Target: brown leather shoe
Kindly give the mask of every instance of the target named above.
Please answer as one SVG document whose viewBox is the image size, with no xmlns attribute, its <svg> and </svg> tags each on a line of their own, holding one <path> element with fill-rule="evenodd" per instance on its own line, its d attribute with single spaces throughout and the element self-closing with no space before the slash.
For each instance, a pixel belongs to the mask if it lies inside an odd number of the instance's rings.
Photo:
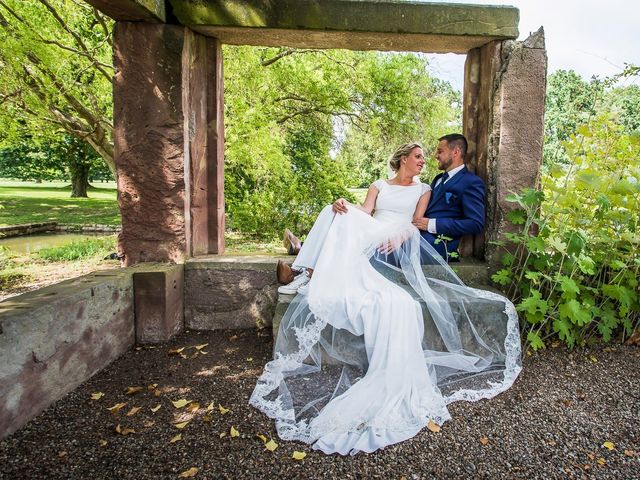
<svg viewBox="0 0 640 480">
<path fill-rule="evenodd" d="M 277 265 L 276 271 L 277 277 L 278 282 L 282 284 L 288 284 L 293 280 L 295 276 L 295 272 L 290 265 L 281 260 L 278 260 Z"/>
<path fill-rule="evenodd" d="M 283 244 L 287 250 L 289 255 L 296 255 L 300 250 L 302 243 L 289 229 L 284 229 Z"/>
</svg>

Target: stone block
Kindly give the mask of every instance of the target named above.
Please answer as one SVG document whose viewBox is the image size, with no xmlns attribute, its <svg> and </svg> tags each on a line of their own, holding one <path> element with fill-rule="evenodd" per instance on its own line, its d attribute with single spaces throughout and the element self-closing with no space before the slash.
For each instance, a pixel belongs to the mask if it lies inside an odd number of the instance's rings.
<svg viewBox="0 0 640 480">
<path fill-rule="evenodd" d="M 185 326 L 190 329 L 205 330 L 264 327 L 271 324 L 277 300 L 277 283 L 275 274 L 276 264 L 279 257 L 269 256 L 238 256 L 223 255 L 219 256 L 196 257 L 185 262 Z"/>
<path fill-rule="evenodd" d="M 132 273 L 130 268 L 93 273 L 17 296 L 0 303 L 0 438 L 9 435 L 54 402 L 112 362 L 135 343 Z"/>
<path fill-rule="evenodd" d="M 162 0 L 85 0 L 106 15 L 116 20 L 136 22 L 166 22 L 166 15 L 165 2 Z"/>
<path fill-rule="evenodd" d="M 140 344 L 161 343 L 169 340 L 184 329 L 184 266 L 173 264 L 141 264 L 140 268 L 136 268 L 133 277 L 135 308 L 136 342 Z"/>
</svg>

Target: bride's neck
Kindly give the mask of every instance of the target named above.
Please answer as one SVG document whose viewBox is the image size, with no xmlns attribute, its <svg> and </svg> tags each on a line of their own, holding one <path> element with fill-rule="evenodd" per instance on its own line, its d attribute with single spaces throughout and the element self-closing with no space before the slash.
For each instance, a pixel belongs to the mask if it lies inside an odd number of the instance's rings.
<svg viewBox="0 0 640 480">
<path fill-rule="evenodd" d="M 414 176 L 408 174 L 404 172 L 398 171 L 395 177 L 391 180 L 395 183 L 401 185 L 410 185 L 414 183 Z"/>
</svg>

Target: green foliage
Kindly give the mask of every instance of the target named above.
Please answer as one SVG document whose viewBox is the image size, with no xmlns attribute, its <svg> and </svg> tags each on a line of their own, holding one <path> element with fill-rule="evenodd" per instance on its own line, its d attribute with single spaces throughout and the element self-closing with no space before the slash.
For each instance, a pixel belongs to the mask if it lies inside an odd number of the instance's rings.
<svg viewBox="0 0 640 480">
<path fill-rule="evenodd" d="M 36 0 L 32 1 L 4 0 L 0 3 L 0 102 L 0 140 L 23 135 L 25 127 L 31 135 L 51 136 L 60 129 L 90 144 L 114 172 L 111 119 L 112 105 L 112 21 L 84 2 L 69 0 Z"/>
<path fill-rule="evenodd" d="M 624 128 L 605 116 L 598 116 L 578 129 L 580 133 L 564 143 L 571 162 L 568 166 L 552 168 L 542 179 L 543 192 L 528 190 L 509 197 L 519 208 L 508 216 L 518 228 L 517 232 L 508 234 L 503 259 L 504 268 L 492 276 L 494 281 L 507 287 L 523 318 L 528 344 L 535 350 L 543 348 L 548 340 L 556 336 L 571 348 L 598 337 L 608 341 L 616 335 L 629 336 L 640 324 L 640 297 L 638 285 L 640 264 L 640 138 L 625 133 Z"/>
<path fill-rule="evenodd" d="M 38 251 L 38 256 L 42 259 L 49 261 L 71 261 L 98 255 L 99 256 L 104 256 L 114 251 L 116 242 L 115 237 L 106 237 L 100 238 L 82 240 L 58 247 L 44 248 Z"/>
<path fill-rule="evenodd" d="M 226 121 L 225 186 L 227 224 L 230 229 L 264 238 L 277 235 L 287 226 L 299 233 L 308 231 L 319 211 L 338 197 L 354 200 L 346 186 L 368 187 L 373 180 L 387 176 L 386 162 L 393 148 L 407 141 L 418 139 L 435 144 L 435 137 L 443 132 L 445 124 L 456 119 L 455 101 L 459 99 L 448 85 L 431 79 L 426 72 L 426 61 L 418 55 L 393 55 L 367 52 L 298 50 L 225 46 L 225 117 Z"/>
</svg>

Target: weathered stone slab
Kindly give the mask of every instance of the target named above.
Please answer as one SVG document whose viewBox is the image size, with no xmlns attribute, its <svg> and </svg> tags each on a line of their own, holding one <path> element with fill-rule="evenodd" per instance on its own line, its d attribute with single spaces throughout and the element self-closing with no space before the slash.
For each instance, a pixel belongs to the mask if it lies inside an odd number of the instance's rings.
<svg viewBox="0 0 640 480">
<path fill-rule="evenodd" d="M 519 14 L 517 8 L 506 6 L 489 6 L 418 2 L 412 1 L 314 0 L 169 0 L 180 23 L 200 33 L 218 38 L 222 43 L 307 48 L 342 48 L 358 50 L 380 50 L 466 53 L 469 49 L 478 47 L 492 40 L 517 38 Z"/>
<path fill-rule="evenodd" d="M 135 307 L 136 342 L 140 344 L 159 343 L 166 342 L 183 330 L 184 324 L 184 266 L 180 264 L 141 264 L 133 274 Z"/>
<path fill-rule="evenodd" d="M 116 20 L 124 21 L 151 22 L 166 22 L 166 17 L 165 0 L 85 0 L 106 15 Z"/>
<path fill-rule="evenodd" d="M 130 268 L 99 272 L 70 280 L 0 302 L 0 438 L 10 434 L 54 402 L 110 363 L 134 344 L 134 320 L 132 274 Z"/>
<path fill-rule="evenodd" d="M 270 256 L 232 256 L 222 255 L 193 258 L 185 262 L 185 326 L 190 329 L 209 330 L 235 328 L 250 328 L 263 327 L 271 324 L 277 298 L 277 284 L 275 270 L 278 257 Z"/>
<path fill-rule="evenodd" d="M 487 182 L 487 227 L 485 233 L 487 240 L 487 260 L 495 265 L 499 261 L 497 247 L 488 242 L 498 239 L 512 228 L 506 217 L 507 213 L 518 206 L 505 200 L 511 192 L 519 192 L 525 188 L 536 188 L 538 184 L 543 152 L 547 59 L 544 44 L 544 33 L 542 28 L 523 42 L 507 41 L 502 43 L 500 53 L 500 65 L 494 77 L 493 101 L 491 107 L 491 124 L 488 137 Z"/>
</svg>

